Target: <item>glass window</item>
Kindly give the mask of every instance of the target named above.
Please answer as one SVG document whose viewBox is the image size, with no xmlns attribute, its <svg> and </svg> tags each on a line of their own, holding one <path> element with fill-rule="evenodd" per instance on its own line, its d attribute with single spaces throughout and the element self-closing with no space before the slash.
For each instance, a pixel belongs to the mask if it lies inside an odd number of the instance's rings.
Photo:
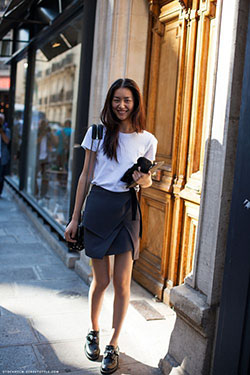
<svg viewBox="0 0 250 375">
<path fill-rule="evenodd" d="M 67 223 L 69 215 L 68 211 L 70 198 L 72 153 L 73 147 L 75 124 L 81 44 L 80 43 L 81 30 L 79 21 L 74 21 L 70 26 L 36 52 L 36 58 L 32 113 L 30 128 L 28 155 L 28 172 L 26 189 L 43 209 L 59 223 L 63 225 Z"/>
<path fill-rule="evenodd" d="M 26 57 L 17 63 L 17 70 L 16 74 L 17 76 L 16 83 L 15 96 L 14 115 L 12 133 L 11 156 L 11 177 L 16 184 L 19 185 L 19 167 L 20 155 L 22 139 L 23 126 L 24 110 L 25 96 L 26 78 L 27 68 L 28 66 Z"/>
</svg>

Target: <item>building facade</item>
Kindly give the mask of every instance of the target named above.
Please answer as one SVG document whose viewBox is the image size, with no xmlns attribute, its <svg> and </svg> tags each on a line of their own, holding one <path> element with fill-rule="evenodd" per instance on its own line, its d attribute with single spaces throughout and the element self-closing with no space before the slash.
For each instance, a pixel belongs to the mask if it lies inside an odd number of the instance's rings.
<svg viewBox="0 0 250 375">
<path fill-rule="evenodd" d="M 157 159 L 165 164 L 153 178 L 153 186 L 139 193 L 144 226 L 139 260 L 135 264 L 133 278 L 161 300 L 173 306 L 177 314 L 176 326 L 173 331 L 168 352 L 159 365 L 165 374 L 179 374 L 202 375 L 216 371 L 218 353 L 226 350 L 216 333 L 220 336 L 222 323 L 218 324 L 219 306 L 223 300 L 222 285 L 227 248 L 227 241 L 235 168 L 236 150 L 240 116 L 245 53 L 246 49 L 249 5 L 247 0 L 147 0 L 47 1 L 29 1 L 19 2 L 11 0 L 0 25 L 0 36 L 3 40 L 12 29 L 12 52 L 9 62 L 11 69 L 10 104 L 9 124 L 12 130 L 11 171 L 8 182 L 39 214 L 57 232 L 59 240 L 63 238 L 64 228 L 72 211 L 77 182 L 83 164 L 84 154 L 80 144 L 89 125 L 98 121 L 107 90 L 114 80 L 121 77 L 130 77 L 138 83 L 143 93 L 147 115 L 147 129 L 159 139 Z M 77 272 L 87 280 L 90 273 L 89 262 L 83 252 L 75 266 Z M 27 21 L 13 23 L 13 18 Z M 242 324 L 249 325 L 248 319 L 243 319 Z M 239 335 L 239 343 L 245 340 Z"/>
</svg>

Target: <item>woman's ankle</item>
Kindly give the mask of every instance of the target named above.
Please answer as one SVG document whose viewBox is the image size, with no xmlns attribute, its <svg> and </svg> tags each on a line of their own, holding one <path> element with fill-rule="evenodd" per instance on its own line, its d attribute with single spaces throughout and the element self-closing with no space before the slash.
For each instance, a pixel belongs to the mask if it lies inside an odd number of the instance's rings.
<svg viewBox="0 0 250 375">
<path fill-rule="evenodd" d="M 107 345 L 111 345 L 115 347 L 113 348 L 117 348 L 118 346 L 118 341 L 116 340 L 110 340 L 109 344 Z"/>
<path fill-rule="evenodd" d="M 88 330 L 91 331 L 99 332 L 99 327 L 93 326 Z"/>
</svg>

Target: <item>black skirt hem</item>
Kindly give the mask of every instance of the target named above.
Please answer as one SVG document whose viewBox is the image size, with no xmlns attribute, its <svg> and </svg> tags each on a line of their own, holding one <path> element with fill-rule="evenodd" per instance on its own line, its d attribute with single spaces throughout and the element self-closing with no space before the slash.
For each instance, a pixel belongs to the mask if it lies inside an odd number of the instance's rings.
<svg viewBox="0 0 250 375">
<path fill-rule="evenodd" d="M 132 216 L 131 192 L 119 193 L 111 192 L 97 186 L 93 186 L 87 201 L 83 220 L 85 236 L 84 235 L 85 248 L 85 252 L 88 257 L 96 259 L 101 259 L 106 255 L 113 255 L 129 251 L 132 251 L 133 259 L 136 260 L 139 256 L 139 243 L 140 221 L 140 214 L 137 209 L 135 220 Z"/>
</svg>

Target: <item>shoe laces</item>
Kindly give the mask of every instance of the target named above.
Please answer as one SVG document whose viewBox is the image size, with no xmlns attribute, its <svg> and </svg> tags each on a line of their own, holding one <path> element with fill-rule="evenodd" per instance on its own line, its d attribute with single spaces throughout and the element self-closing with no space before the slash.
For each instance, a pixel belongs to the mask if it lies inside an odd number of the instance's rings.
<svg viewBox="0 0 250 375">
<path fill-rule="evenodd" d="M 105 358 L 111 358 L 111 360 L 116 353 L 117 355 L 116 348 L 115 350 L 114 346 L 110 345 L 107 345 L 105 349 L 105 353 L 104 354 Z"/>
<path fill-rule="evenodd" d="M 98 338 L 98 332 L 96 331 L 90 331 L 87 336 L 87 341 L 91 344 L 96 342 Z"/>
</svg>

